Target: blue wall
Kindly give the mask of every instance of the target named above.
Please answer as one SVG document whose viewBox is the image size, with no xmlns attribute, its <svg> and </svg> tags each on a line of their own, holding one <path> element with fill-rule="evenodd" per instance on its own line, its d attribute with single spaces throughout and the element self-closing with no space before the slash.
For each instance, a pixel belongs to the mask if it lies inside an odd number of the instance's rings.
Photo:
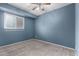
<svg viewBox="0 0 79 59">
<path fill-rule="evenodd" d="M 3 14 L 4 12 L 9 12 L 9 10 L 5 11 L 4 10 L 0 9 L 0 46 L 13 43 L 20 41 L 26 40 L 34 37 L 34 20 L 33 20 L 34 18 L 31 18 L 27 16 L 26 15 L 24 16 L 25 17 L 25 27 L 24 30 L 14 30 L 14 31 L 7 31 L 4 29 L 4 22 L 3 21 L 5 20 L 3 19 Z M 21 16 L 21 13 L 20 12 L 17 14 L 17 13 L 12 13 L 17 15 L 19 15 L 19 13 L 20 13 L 20 16 Z M 14 12 L 16 12 L 16 9 L 13 9 L 14 10 Z M 17 9 L 18 11 L 19 9 Z M 28 16 L 28 13 L 27 13 Z M 22 11 L 22 12 L 24 12 Z M 1 5 L 0 5 L 1 6 Z M 12 7 L 11 8 L 12 8 Z M 13 7 L 14 8 L 14 7 Z M 20 10 L 21 11 L 21 10 Z M 11 13 L 11 12 L 10 12 Z M 29 16 L 30 16 L 30 15 Z M 31 16 L 32 17 L 32 16 Z"/>
<path fill-rule="evenodd" d="M 39 17 L 38 18 L 37 20 L 36 18 L 36 23 L 35 24 L 36 28 L 35 32 L 36 30 L 36 36 L 35 37 L 40 39 L 43 40 L 51 42 L 65 46 L 73 48 L 75 48 L 75 5 L 73 4 L 69 5 L 64 7 L 50 12 L 42 15 Z"/>
</svg>

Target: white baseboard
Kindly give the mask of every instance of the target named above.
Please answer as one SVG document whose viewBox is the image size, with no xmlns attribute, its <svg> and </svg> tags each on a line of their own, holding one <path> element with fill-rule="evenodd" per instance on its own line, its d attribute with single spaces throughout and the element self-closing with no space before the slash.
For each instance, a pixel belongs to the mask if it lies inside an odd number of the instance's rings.
<svg viewBox="0 0 79 59">
<path fill-rule="evenodd" d="M 73 50 L 74 50 L 76 49 L 68 47 L 61 45 L 57 44 L 45 41 L 43 40 L 35 39 L 33 40 L 38 40 L 45 43 L 52 44 L 65 48 Z"/>
</svg>

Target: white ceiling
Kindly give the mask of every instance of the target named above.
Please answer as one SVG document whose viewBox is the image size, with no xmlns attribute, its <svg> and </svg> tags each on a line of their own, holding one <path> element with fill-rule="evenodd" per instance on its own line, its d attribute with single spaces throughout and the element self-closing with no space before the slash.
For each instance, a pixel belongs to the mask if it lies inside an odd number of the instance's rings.
<svg viewBox="0 0 79 59">
<path fill-rule="evenodd" d="M 29 12 L 37 16 L 38 16 L 44 13 L 57 9 L 65 6 L 71 4 L 69 3 L 53 3 L 50 5 L 45 6 L 45 11 L 37 10 L 31 10 L 36 6 L 38 6 L 33 4 L 27 3 L 11 3 L 9 4 L 19 8 Z"/>
</svg>

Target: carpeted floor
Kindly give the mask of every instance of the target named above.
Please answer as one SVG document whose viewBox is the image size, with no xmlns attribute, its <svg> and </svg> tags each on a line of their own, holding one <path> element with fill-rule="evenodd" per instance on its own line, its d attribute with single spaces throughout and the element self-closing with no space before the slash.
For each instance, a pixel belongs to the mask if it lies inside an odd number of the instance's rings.
<svg viewBox="0 0 79 59">
<path fill-rule="evenodd" d="M 16 43 L 4 46 L 0 47 L 0 56 L 74 56 L 75 55 L 74 50 L 75 49 L 71 49 L 63 47 L 59 45 L 47 42 L 36 39 L 31 39 L 29 40 L 28 40 Z"/>
</svg>

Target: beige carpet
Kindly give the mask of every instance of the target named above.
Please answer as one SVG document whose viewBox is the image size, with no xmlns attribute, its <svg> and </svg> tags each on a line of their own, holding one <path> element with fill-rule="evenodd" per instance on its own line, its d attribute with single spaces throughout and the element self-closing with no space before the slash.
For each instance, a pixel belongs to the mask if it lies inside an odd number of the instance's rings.
<svg viewBox="0 0 79 59">
<path fill-rule="evenodd" d="M 47 42 L 35 39 L 32 39 L 28 40 L 20 42 L 13 44 L 8 45 L 0 47 L 0 56 L 73 56 L 74 54 L 74 49 L 65 48 L 59 45 Z"/>
</svg>

